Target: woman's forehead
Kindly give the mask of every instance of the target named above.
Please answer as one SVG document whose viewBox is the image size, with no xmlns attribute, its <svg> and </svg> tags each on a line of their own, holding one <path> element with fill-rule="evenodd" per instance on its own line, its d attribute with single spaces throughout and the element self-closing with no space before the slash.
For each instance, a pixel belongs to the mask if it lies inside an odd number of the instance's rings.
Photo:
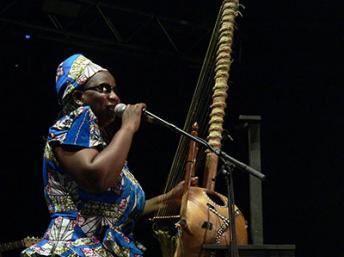
<svg viewBox="0 0 344 257">
<path fill-rule="evenodd" d="M 104 83 L 111 84 L 109 85 L 115 86 L 116 84 L 115 80 L 111 73 L 107 71 L 101 71 L 92 76 L 86 84 L 85 87 L 86 88 L 98 85 Z"/>
</svg>

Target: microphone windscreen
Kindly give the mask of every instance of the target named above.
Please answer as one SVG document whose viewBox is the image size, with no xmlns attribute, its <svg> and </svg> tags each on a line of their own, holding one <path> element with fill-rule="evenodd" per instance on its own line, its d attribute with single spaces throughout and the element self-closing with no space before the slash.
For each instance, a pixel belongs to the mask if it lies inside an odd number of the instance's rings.
<svg viewBox="0 0 344 257">
<path fill-rule="evenodd" d="M 120 103 L 116 105 L 114 109 L 114 111 L 117 117 L 122 117 L 123 114 L 126 108 L 126 105 L 124 103 Z"/>
</svg>

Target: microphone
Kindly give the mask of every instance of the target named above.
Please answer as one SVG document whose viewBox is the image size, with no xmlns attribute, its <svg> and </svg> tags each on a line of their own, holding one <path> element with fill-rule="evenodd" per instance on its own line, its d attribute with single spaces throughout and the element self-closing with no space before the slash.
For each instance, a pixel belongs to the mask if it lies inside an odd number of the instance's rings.
<svg viewBox="0 0 344 257">
<path fill-rule="evenodd" d="M 163 120 L 161 119 L 155 115 L 149 112 L 145 109 L 143 109 L 142 112 L 145 117 L 145 120 L 149 123 L 154 123 L 152 122 L 159 120 Z M 127 106 L 123 103 L 118 103 L 114 108 L 115 115 L 120 118 L 121 118 Z"/>
<path fill-rule="evenodd" d="M 201 144 L 209 149 L 217 155 L 244 170 L 248 172 L 261 180 L 265 178 L 265 175 L 261 173 L 253 168 L 235 159 L 219 149 L 209 145 L 207 141 L 201 138 L 192 135 L 179 128 L 173 124 L 168 122 L 144 109 L 143 108 L 142 112 L 145 117 L 151 122 L 158 123 L 168 128 L 173 131 L 185 136 Z M 126 104 L 120 103 L 114 107 L 115 115 L 121 118 L 126 108 Z"/>
<path fill-rule="evenodd" d="M 115 115 L 120 118 L 121 118 L 126 108 L 126 104 L 122 103 L 118 103 L 120 104 L 117 104 L 114 108 Z"/>
</svg>

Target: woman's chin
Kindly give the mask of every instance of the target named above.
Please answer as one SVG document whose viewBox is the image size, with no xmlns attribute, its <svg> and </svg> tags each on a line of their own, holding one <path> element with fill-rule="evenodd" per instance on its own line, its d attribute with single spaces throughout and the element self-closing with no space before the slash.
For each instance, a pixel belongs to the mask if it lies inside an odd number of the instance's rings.
<svg viewBox="0 0 344 257">
<path fill-rule="evenodd" d="M 106 117 L 98 118 L 98 123 L 100 127 L 105 128 L 111 124 L 115 122 L 115 120 L 117 120 L 115 116 L 108 116 Z"/>
<path fill-rule="evenodd" d="M 104 123 L 105 125 L 105 127 L 110 125 L 111 124 L 112 124 L 117 121 L 117 120 L 116 116 L 112 115 L 113 116 L 108 117 Z"/>
</svg>

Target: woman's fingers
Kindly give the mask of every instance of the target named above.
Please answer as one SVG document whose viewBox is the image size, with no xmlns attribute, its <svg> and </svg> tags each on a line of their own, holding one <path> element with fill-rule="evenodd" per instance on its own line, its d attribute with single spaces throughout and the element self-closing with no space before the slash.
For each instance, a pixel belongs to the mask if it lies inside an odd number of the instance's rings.
<svg viewBox="0 0 344 257">
<path fill-rule="evenodd" d="M 198 177 L 196 176 L 197 177 L 192 177 L 191 180 L 191 186 L 197 186 L 198 184 Z"/>
<path fill-rule="evenodd" d="M 122 117 L 122 125 L 126 126 L 136 131 L 138 130 L 141 122 L 141 117 L 143 109 L 146 107 L 146 104 L 142 103 L 137 103 L 137 104 L 130 105 L 132 104 L 128 104 Z"/>
</svg>

